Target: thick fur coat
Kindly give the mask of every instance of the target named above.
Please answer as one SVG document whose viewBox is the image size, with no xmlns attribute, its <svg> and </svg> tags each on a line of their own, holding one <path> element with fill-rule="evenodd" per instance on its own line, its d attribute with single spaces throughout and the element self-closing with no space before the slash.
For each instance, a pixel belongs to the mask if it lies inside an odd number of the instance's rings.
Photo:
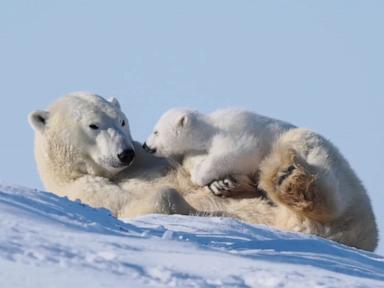
<svg viewBox="0 0 384 288">
<path fill-rule="evenodd" d="M 95 207 L 105 207 L 118 217 L 125 218 L 150 213 L 163 213 L 227 215 L 252 223 L 269 225 L 281 229 L 318 235 L 348 245 L 367 250 L 375 250 L 377 243 L 377 229 L 369 198 L 363 186 L 347 162 L 336 148 L 327 140 L 315 133 L 305 129 L 291 128 L 272 143 L 270 151 L 260 164 L 257 183 L 249 183 L 239 176 L 233 175 L 237 186 L 233 189 L 247 189 L 256 185 L 265 192 L 267 197 L 256 197 L 244 196 L 223 198 L 215 196 L 206 187 L 199 187 L 192 183 L 189 174 L 181 167 L 173 165 L 164 159 L 154 157 L 143 150 L 140 144 L 132 140 L 127 119 L 115 99 L 108 101 L 96 95 L 85 93 L 74 93 L 59 99 L 46 111 L 36 111 L 30 114 L 29 120 L 35 131 L 35 155 L 40 176 L 47 190 L 74 200 L 79 199 L 83 202 Z"/>
</svg>

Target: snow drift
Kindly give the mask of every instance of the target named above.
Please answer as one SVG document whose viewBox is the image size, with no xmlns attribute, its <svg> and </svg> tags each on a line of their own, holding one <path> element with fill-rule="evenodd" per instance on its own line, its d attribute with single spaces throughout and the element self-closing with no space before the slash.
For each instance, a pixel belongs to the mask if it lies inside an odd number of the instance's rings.
<svg viewBox="0 0 384 288">
<path fill-rule="evenodd" d="M 107 210 L 91 208 L 78 202 L 73 202 L 49 193 L 4 184 L 0 184 L 0 287 L 102 287 L 374 287 L 384 287 L 384 257 L 351 248 L 327 240 L 301 234 L 280 232 L 264 226 L 249 225 L 230 218 L 150 215 L 132 220 L 121 221 L 112 217 Z"/>
</svg>

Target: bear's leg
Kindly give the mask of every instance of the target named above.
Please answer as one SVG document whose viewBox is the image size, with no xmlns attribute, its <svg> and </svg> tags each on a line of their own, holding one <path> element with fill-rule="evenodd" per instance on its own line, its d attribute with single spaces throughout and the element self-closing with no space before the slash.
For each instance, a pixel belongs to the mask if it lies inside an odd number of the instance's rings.
<svg viewBox="0 0 384 288">
<path fill-rule="evenodd" d="M 154 194 L 154 199 L 152 199 L 154 204 L 154 209 L 153 213 L 169 214 L 196 215 L 200 213 L 196 210 L 186 202 L 186 201 L 175 189 L 171 188 L 163 188 Z"/>
<path fill-rule="evenodd" d="M 206 186 L 214 195 L 228 197 L 237 196 L 242 197 L 246 194 L 250 194 L 250 196 L 255 197 L 257 196 L 256 177 L 252 176 L 252 171 L 257 169 L 253 168 L 253 163 L 249 164 L 249 156 L 247 157 L 236 151 L 229 152 L 211 155 L 208 156 L 195 165 L 191 171 L 191 181 L 196 185 L 202 187 Z"/>
<path fill-rule="evenodd" d="M 219 179 L 223 175 L 227 174 L 227 171 L 223 171 L 224 166 L 222 162 L 224 157 L 217 157 L 209 155 L 194 165 L 194 166 L 191 170 L 191 182 L 198 186 L 203 187 L 209 185 L 213 181 Z"/>
<path fill-rule="evenodd" d="M 274 201 L 283 203 L 298 211 L 305 211 L 312 210 L 314 205 L 314 201 L 316 197 L 315 184 L 316 177 L 308 168 L 303 161 L 299 161 L 296 154 L 293 150 L 286 150 L 279 153 L 281 155 L 273 155 L 273 157 L 277 157 L 281 159 L 268 162 L 269 159 L 262 163 L 260 175 L 259 187 L 266 191 L 267 193 Z"/>
<path fill-rule="evenodd" d="M 340 213 L 336 201 L 338 192 L 337 187 L 337 183 L 332 179 L 333 175 L 328 171 L 325 173 L 320 160 L 320 164 L 312 165 L 304 155 L 310 155 L 311 152 L 307 149 L 305 137 L 299 141 L 295 142 L 291 141 L 284 142 L 276 144 L 273 150 L 260 165 L 259 188 L 265 191 L 269 198 L 277 204 L 285 205 L 297 214 L 322 222 L 332 221 Z M 316 147 L 316 153 L 321 152 L 321 148 Z M 331 173 L 333 168 L 331 167 Z"/>
</svg>

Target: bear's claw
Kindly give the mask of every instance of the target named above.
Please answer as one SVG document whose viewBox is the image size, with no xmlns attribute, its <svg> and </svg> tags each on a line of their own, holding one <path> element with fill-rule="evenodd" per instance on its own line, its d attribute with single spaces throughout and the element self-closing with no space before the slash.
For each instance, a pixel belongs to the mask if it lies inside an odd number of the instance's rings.
<svg viewBox="0 0 384 288">
<path fill-rule="evenodd" d="M 208 187 L 213 194 L 219 196 L 228 196 L 231 192 L 236 186 L 236 180 L 229 176 L 223 179 L 212 181 L 208 186 Z"/>
<path fill-rule="evenodd" d="M 290 165 L 287 169 L 284 170 L 279 172 L 278 175 L 278 179 L 277 181 L 278 185 L 281 185 L 285 179 L 289 177 L 293 172 L 296 168 L 294 165 Z"/>
</svg>

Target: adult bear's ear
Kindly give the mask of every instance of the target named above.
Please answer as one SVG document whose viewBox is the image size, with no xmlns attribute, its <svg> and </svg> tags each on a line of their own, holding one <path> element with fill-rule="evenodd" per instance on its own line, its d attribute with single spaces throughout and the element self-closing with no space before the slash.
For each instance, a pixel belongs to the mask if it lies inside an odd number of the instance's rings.
<svg viewBox="0 0 384 288">
<path fill-rule="evenodd" d="M 187 114 L 184 114 L 180 116 L 177 122 L 177 126 L 180 127 L 184 127 L 188 124 L 190 120 Z"/>
<path fill-rule="evenodd" d="M 45 129 L 49 115 L 49 112 L 47 111 L 37 110 L 37 111 L 30 113 L 28 119 L 29 117 L 29 122 L 33 129 L 38 132 L 43 133 Z"/>
<path fill-rule="evenodd" d="M 119 101 L 115 98 L 114 97 L 110 97 L 108 100 L 109 102 L 117 108 L 120 109 L 120 105 Z"/>
</svg>

